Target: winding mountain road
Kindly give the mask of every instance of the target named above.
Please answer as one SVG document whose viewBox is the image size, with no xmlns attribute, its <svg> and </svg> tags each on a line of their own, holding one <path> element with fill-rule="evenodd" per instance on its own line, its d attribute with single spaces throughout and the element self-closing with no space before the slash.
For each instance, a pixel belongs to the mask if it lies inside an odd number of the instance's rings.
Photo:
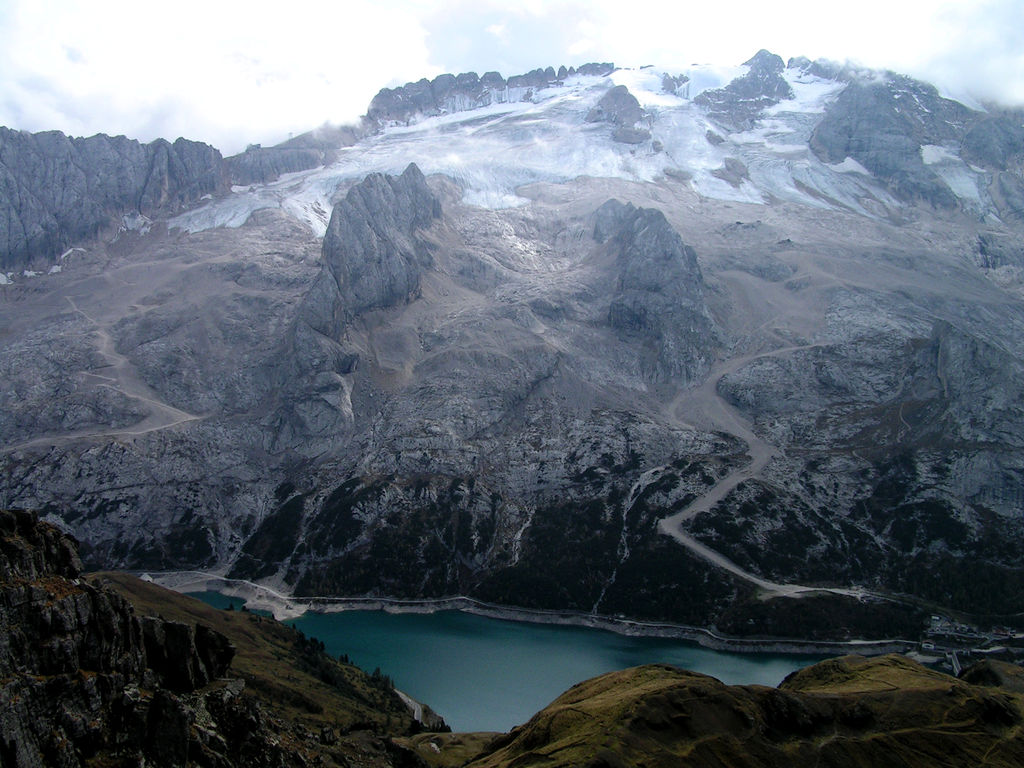
<svg viewBox="0 0 1024 768">
<path fill-rule="evenodd" d="M 772 596 L 798 596 L 816 592 L 826 592 L 861 598 L 869 593 L 859 588 L 836 588 L 772 582 L 747 571 L 720 553 L 700 542 L 683 530 L 683 523 L 711 509 L 744 481 L 760 477 L 771 461 L 782 455 L 779 449 L 758 437 L 743 414 L 718 394 L 718 384 L 725 375 L 736 371 L 754 359 L 781 356 L 821 345 L 799 345 L 734 358 L 716 365 L 702 386 L 679 394 L 669 406 L 671 415 L 679 422 L 689 424 L 696 422 L 700 427 L 730 434 L 744 441 L 748 445 L 749 463 L 732 471 L 705 493 L 676 514 L 658 520 L 657 531 L 671 538 L 699 557 L 757 587 Z"/>
<path fill-rule="evenodd" d="M 81 376 L 100 381 L 96 386 L 112 390 L 146 405 L 150 413 L 131 427 L 114 427 L 102 429 L 87 429 L 42 435 L 23 442 L 3 447 L 4 453 L 41 446 L 65 444 L 81 439 L 101 437 L 136 437 L 205 418 L 176 408 L 160 400 L 158 394 L 142 381 L 134 364 L 125 356 L 116 351 L 115 344 L 109 332 L 103 325 L 80 308 L 72 297 L 65 296 L 72 310 L 93 325 L 92 335 L 96 340 L 97 351 L 106 359 L 108 365 L 88 371 L 79 372 Z"/>
</svg>

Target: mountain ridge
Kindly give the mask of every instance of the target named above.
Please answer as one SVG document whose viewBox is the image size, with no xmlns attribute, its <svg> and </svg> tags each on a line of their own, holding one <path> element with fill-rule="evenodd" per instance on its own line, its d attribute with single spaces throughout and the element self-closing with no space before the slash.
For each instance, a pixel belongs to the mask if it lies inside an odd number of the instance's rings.
<svg viewBox="0 0 1024 768">
<path fill-rule="evenodd" d="M 904 611 L 897 623 L 919 626 L 920 600 L 1001 624 L 1023 608 L 1019 384 L 1024 264 L 1012 200 L 1020 150 L 1012 113 L 987 114 L 954 105 L 921 84 L 762 53 L 725 84 L 642 69 L 574 76 L 521 100 L 409 121 L 338 148 L 332 164 L 242 188 L 112 241 L 83 242 L 57 274 L 4 286 L 1 491 L 11 503 L 38 509 L 85 540 L 90 563 L 161 571 L 196 567 L 261 580 L 287 593 L 437 597 L 456 594 L 531 608 L 566 609 L 767 634 L 794 625 L 794 602 L 813 610 L 803 624 L 845 639 L 872 630 L 869 616 Z M 826 600 L 787 597 L 815 586 L 833 591 Z M 635 144 L 615 139 L 620 128 L 650 133 Z M 919 607 L 898 608 L 908 592 Z"/>
</svg>

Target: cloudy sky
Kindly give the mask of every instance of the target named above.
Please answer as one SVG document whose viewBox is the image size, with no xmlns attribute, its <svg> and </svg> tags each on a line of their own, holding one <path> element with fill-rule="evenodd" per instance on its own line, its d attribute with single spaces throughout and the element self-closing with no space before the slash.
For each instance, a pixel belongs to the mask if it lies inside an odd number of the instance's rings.
<svg viewBox="0 0 1024 768">
<path fill-rule="evenodd" d="M 739 64 L 763 46 L 785 58 L 802 55 L 890 68 L 932 80 L 948 91 L 1024 105 L 1024 0 L 860 0 L 856 3 L 819 2 L 590 0 L 332 0 L 323 3 L 306 0 L 179 0 L 166 4 L 121 0 L 0 0 L 0 125 L 34 131 L 56 128 L 70 134 L 122 133 L 141 140 L 182 136 L 208 141 L 229 155 L 254 142 L 270 144 L 327 122 L 348 122 L 363 113 L 376 90 L 444 72 L 497 70 L 507 76 L 542 66 L 610 60 L 621 66 L 653 65 L 684 71 L 690 63 Z"/>
</svg>

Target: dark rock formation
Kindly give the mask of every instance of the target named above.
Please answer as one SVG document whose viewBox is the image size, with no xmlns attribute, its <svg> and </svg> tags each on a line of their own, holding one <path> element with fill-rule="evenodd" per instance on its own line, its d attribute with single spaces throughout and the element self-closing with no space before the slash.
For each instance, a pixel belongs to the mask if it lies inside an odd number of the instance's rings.
<svg viewBox="0 0 1024 768">
<path fill-rule="evenodd" d="M 607 122 L 615 126 L 612 135 L 613 140 L 628 144 L 640 144 L 651 137 L 650 131 L 635 127 L 637 123 L 645 118 L 646 114 L 635 97 L 621 84 L 610 89 L 588 113 L 585 118 L 586 123 Z"/>
<path fill-rule="evenodd" d="M 1024 164 L 1024 115 L 1017 113 L 981 117 L 967 129 L 963 136 L 961 148 L 962 157 L 967 162 L 994 171 L 1021 171 Z"/>
<path fill-rule="evenodd" d="M 163 686 L 175 692 L 187 692 L 203 687 L 225 673 L 234 654 L 234 649 L 224 637 L 203 626 L 174 622 L 152 617 L 142 617 L 141 621 L 148 665 Z"/>
<path fill-rule="evenodd" d="M 826 163 L 839 163 L 849 156 L 887 184 L 893 195 L 901 200 L 922 201 L 938 208 L 955 208 L 958 200 L 949 188 L 922 160 L 921 145 L 957 141 L 972 118 L 970 110 L 955 102 L 941 98 L 933 87 L 907 78 L 895 77 L 884 82 L 851 82 L 840 94 L 815 129 L 810 140 L 811 149 Z"/>
<path fill-rule="evenodd" d="M 690 382 L 707 372 L 717 335 L 704 302 L 703 281 L 694 250 L 685 244 L 660 211 L 636 207 L 610 199 L 595 213 L 594 236 L 599 243 L 606 243 L 616 253 L 619 271 L 617 283 L 608 312 L 608 323 L 622 335 L 638 338 L 645 350 L 643 366 L 647 376 L 656 381 L 671 380 Z"/>
<path fill-rule="evenodd" d="M 716 122 L 732 130 L 748 130 L 755 124 L 765 109 L 783 100 L 793 98 L 793 91 L 781 74 L 785 67 L 782 58 L 763 49 L 743 65 L 751 67 L 747 74 L 734 80 L 725 87 L 702 92 L 694 99 L 694 103 L 701 105 Z"/>
<path fill-rule="evenodd" d="M 425 246 L 416 237 L 416 232 L 429 227 L 441 214 L 440 203 L 427 186 L 423 175 L 415 164 L 411 164 L 400 177 L 372 174 L 350 190 L 345 199 L 334 208 L 323 242 L 323 271 L 320 279 L 333 285 L 336 299 L 332 308 L 310 306 L 308 316 L 332 317 L 333 323 L 318 322 L 314 327 L 320 332 L 337 338 L 341 328 L 339 323 L 371 309 L 381 309 L 407 302 L 418 295 L 421 271 L 431 265 L 431 258 Z"/>
<path fill-rule="evenodd" d="M 227 671 L 236 650 L 224 635 L 204 625 L 136 616 L 131 603 L 113 587 L 81 579 L 75 542 L 52 526 L 38 522 L 32 513 L 0 511 L 0 765 L 12 768 L 151 765 L 283 768 L 296 765 L 348 765 L 346 753 L 366 765 L 389 766 L 409 758 L 400 749 L 371 743 L 373 736 L 340 744 L 338 735 L 310 731 L 297 722 L 291 728 L 269 716 L 239 680 L 212 682 Z M 393 691 L 375 690 L 366 675 L 353 671 L 360 692 L 345 690 L 334 703 L 350 707 L 346 692 L 360 696 L 359 711 L 398 724 L 394 733 L 407 733 L 413 723 Z M 297 658 L 317 669 L 321 677 L 334 681 L 335 694 L 350 685 L 347 671 L 300 635 L 269 621 L 278 645 L 276 661 L 282 633 L 298 642 Z M 249 653 L 259 655 L 270 638 L 258 625 L 242 628 Z M 127 577 L 121 578 L 135 590 L 166 591 Z M 321 705 L 301 697 L 297 701 L 309 713 Z M 189 600 L 175 595 L 167 601 L 168 610 L 178 610 L 174 601 Z M 267 688 L 260 671 L 246 675 Z M 281 695 L 290 690 L 280 685 L 271 689 Z"/>
<path fill-rule="evenodd" d="M 195 691 L 226 671 L 235 651 L 224 637 L 205 627 L 194 627 L 150 617 L 139 620 L 124 597 L 78 578 L 80 565 L 74 541 L 49 525 L 38 523 L 32 513 L 0 511 L 0 702 L 0 748 L 5 766 L 81 765 L 99 755 L 144 755 L 159 765 L 184 764 L 172 756 L 185 752 L 211 760 L 219 750 L 195 744 L 189 730 L 195 718 L 194 706 L 170 693 L 165 687 L 184 695 Z"/>
<path fill-rule="evenodd" d="M 522 74 L 509 77 L 507 84 L 509 88 L 526 88 L 541 89 L 553 84 L 557 83 L 557 76 L 555 70 L 550 66 L 546 68 L 538 68 L 527 73 Z"/>
<path fill-rule="evenodd" d="M 495 103 L 502 103 L 529 98 L 533 91 L 559 84 L 567 77 L 574 75 L 606 75 L 615 68 L 611 63 L 590 63 L 575 69 L 562 66 L 556 71 L 553 67 L 539 68 L 523 74 L 510 76 L 507 80 L 498 72 L 490 71 L 479 77 L 473 71 L 456 75 L 447 73 L 438 76 L 431 81 L 424 79 L 395 88 L 383 88 L 372 100 L 367 112 L 367 119 L 379 127 L 389 124 L 406 124 L 418 118 L 476 109 Z"/>
<path fill-rule="evenodd" d="M 221 154 L 210 145 L 179 139 L 172 144 L 161 139 L 145 145 L 121 136 L 112 137 L 101 134 L 88 138 L 72 138 L 56 131 L 33 134 L 0 128 L 0 269 L 11 269 L 30 263 L 33 259 L 50 260 L 73 243 L 87 239 L 116 224 L 121 215 L 133 213 L 151 217 L 172 212 L 197 201 L 204 195 L 226 191 L 229 179 Z"/>
<path fill-rule="evenodd" d="M 612 135 L 613 140 L 629 144 L 638 144 L 650 138 L 650 131 L 635 127 L 637 123 L 645 118 L 646 114 L 635 97 L 621 84 L 610 89 L 588 113 L 585 118 L 586 123 L 605 122 L 616 126 Z"/>
<path fill-rule="evenodd" d="M 588 63 L 581 66 L 576 70 L 576 74 L 583 76 L 597 76 L 602 77 L 607 75 L 615 70 L 615 64 L 608 62 L 602 62 L 598 63 Z"/>
</svg>

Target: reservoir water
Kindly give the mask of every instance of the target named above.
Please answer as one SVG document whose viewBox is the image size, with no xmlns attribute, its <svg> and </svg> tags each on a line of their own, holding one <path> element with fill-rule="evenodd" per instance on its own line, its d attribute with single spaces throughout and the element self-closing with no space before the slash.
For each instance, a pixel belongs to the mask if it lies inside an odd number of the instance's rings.
<svg viewBox="0 0 1024 768">
<path fill-rule="evenodd" d="M 603 673 L 647 663 L 668 663 L 713 676 L 726 683 L 777 685 L 788 673 L 819 660 L 811 657 L 756 654 L 735 654 L 709 650 L 683 641 L 628 637 L 595 629 L 505 621 L 452 611 L 429 614 L 391 614 L 379 611 L 349 611 L 325 614 L 313 613 L 285 622 L 322 641 L 331 655 L 347 654 L 353 663 L 370 672 L 377 667 L 392 678 L 397 688 L 435 709 L 455 731 L 504 731 L 522 723 L 574 684 Z M 208 593 L 198 596 L 219 607 L 226 607 L 231 598 Z M 243 602 L 234 598 L 236 609 Z"/>
</svg>

